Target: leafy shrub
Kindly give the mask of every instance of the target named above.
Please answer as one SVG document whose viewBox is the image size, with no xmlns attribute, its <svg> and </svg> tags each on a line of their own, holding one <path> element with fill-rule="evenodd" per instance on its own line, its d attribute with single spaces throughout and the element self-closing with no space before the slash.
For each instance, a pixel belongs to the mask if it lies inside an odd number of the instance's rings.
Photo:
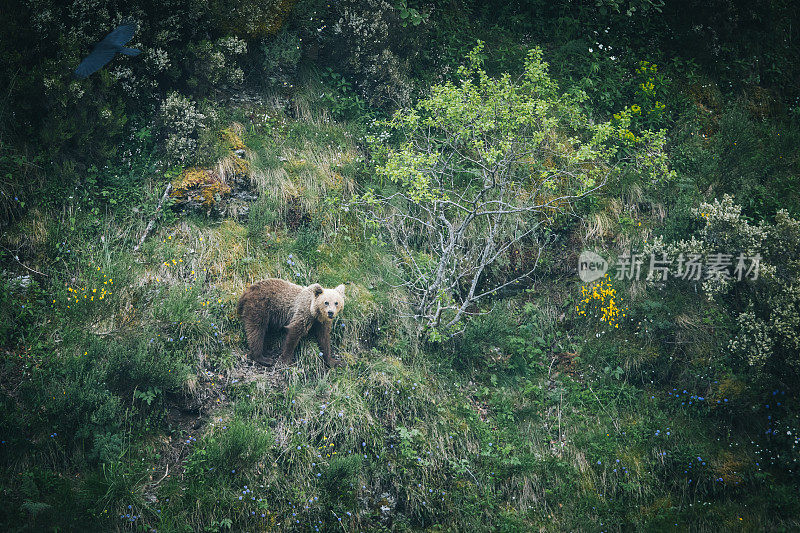
<svg viewBox="0 0 800 533">
<path fill-rule="evenodd" d="M 342 75 L 330 68 L 323 73 L 322 80 L 327 89 L 323 95 L 322 100 L 331 111 L 334 117 L 343 120 L 355 120 L 369 116 L 369 111 L 365 101 L 353 88 L 351 83 Z"/>
<path fill-rule="evenodd" d="M 687 161 L 687 174 L 696 182 L 699 189 L 703 190 L 713 187 L 717 194 L 730 194 L 743 209 L 744 214 L 756 220 L 770 218 L 782 207 L 796 216 L 800 207 L 800 190 L 797 185 L 798 164 L 791 156 L 800 139 L 800 123 L 793 122 L 776 123 L 755 115 L 748 105 L 749 101 L 743 98 L 725 100 L 721 98 L 712 115 L 701 111 L 707 103 L 696 96 L 699 118 L 691 125 L 693 130 L 681 144 L 682 149 L 694 149 L 695 155 Z"/>
<path fill-rule="evenodd" d="M 424 25 L 404 25 L 403 10 L 385 0 L 369 0 L 365 1 L 347 0 L 334 3 L 326 17 L 327 23 L 323 25 L 318 34 L 327 59 L 338 67 L 345 66 L 345 74 L 351 77 L 364 98 L 372 105 L 381 106 L 390 104 L 403 105 L 410 103 L 412 88 L 410 77 L 412 65 L 419 52 L 424 36 Z"/>
<path fill-rule="evenodd" d="M 79 355 L 52 360 L 34 370 L 29 381 L 23 382 L 23 405 L 38 405 L 35 423 L 30 429 L 36 433 L 51 433 L 62 436 L 57 442 L 65 442 L 67 446 L 87 444 L 87 460 L 99 462 L 116 460 L 123 450 L 121 435 L 126 418 L 140 409 L 145 416 L 163 407 L 165 398 L 161 394 L 180 392 L 187 375 L 187 367 L 181 362 L 182 354 L 166 351 L 162 343 L 150 342 L 143 337 L 136 337 L 126 342 L 113 342 L 106 344 L 99 340 L 89 341 L 89 346 Z M 150 392 L 150 401 L 134 402 L 136 398 L 134 391 Z M 132 403 L 139 407 L 132 412 L 127 411 Z"/>
<path fill-rule="evenodd" d="M 201 4 L 209 10 L 209 16 L 219 27 L 223 31 L 243 39 L 254 40 L 267 38 L 277 33 L 282 27 L 286 18 L 298 0 L 237 0 L 233 2 L 226 0 L 211 0 L 213 1 Z"/>
<path fill-rule="evenodd" d="M 237 58 L 247 52 L 247 45 L 245 41 L 233 36 L 229 36 L 212 41 L 205 40 L 189 47 L 189 51 L 193 58 L 193 76 L 187 81 L 190 87 L 198 89 L 202 92 L 206 92 L 210 89 L 222 86 L 235 87 L 241 84 L 244 80 L 244 72 L 236 63 Z"/>
<path fill-rule="evenodd" d="M 296 72 L 301 55 L 300 38 L 296 32 L 284 30 L 271 40 L 264 43 L 261 49 L 263 61 L 264 80 L 268 86 L 275 87 L 287 86 Z"/>
</svg>

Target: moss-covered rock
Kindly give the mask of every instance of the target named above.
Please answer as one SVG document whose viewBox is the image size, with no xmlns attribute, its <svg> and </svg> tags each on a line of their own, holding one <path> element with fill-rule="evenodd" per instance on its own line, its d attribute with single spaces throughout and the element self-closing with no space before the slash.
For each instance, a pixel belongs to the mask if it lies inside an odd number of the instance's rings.
<svg viewBox="0 0 800 533">
<path fill-rule="evenodd" d="M 220 203 L 231 194 L 231 188 L 221 180 L 219 174 L 210 170 L 193 167 L 183 171 L 172 183 L 172 191 L 170 195 L 174 200 L 176 206 L 193 210 L 202 210 L 209 214 L 220 211 Z"/>
<path fill-rule="evenodd" d="M 247 148 L 240 136 L 241 126 L 235 123 L 219 132 L 222 145 L 227 154 L 219 160 L 213 168 L 192 167 L 184 170 L 172 183 L 171 195 L 177 208 L 197 211 L 202 210 L 208 215 L 217 215 L 239 217 L 247 214 L 249 210 L 248 202 L 257 198 L 251 191 L 251 166 L 247 159 Z"/>
</svg>

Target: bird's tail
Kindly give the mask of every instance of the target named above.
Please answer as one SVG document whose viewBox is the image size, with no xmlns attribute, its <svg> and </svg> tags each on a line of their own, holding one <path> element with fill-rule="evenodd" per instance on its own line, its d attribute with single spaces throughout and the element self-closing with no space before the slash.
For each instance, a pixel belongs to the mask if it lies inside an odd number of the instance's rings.
<svg viewBox="0 0 800 533">
<path fill-rule="evenodd" d="M 138 56 L 141 52 L 139 49 L 123 47 L 120 51 L 122 54 L 130 56 Z"/>
</svg>

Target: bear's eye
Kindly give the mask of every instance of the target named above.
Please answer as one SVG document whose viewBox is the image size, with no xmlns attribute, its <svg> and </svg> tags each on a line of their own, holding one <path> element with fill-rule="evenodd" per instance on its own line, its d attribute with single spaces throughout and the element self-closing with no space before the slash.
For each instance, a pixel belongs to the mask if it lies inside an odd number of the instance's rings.
<svg viewBox="0 0 800 533">
<path fill-rule="evenodd" d="M 325 305 L 328 306 L 329 304 L 329 302 L 325 302 Z"/>
<path fill-rule="evenodd" d="M 335 302 L 335 306 L 338 306 L 339 304 L 339 302 Z"/>
</svg>

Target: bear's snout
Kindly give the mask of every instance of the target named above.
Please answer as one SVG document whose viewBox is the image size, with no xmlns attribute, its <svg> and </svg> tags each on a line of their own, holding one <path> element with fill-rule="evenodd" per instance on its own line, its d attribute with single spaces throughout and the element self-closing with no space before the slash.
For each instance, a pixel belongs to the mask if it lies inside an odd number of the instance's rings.
<svg viewBox="0 0 800 533">
<path fill-rule="evenodd" d="M 333 318 L 334 316 L 334 312 L 329 310 L 327 313 L 328 317 L 329 318 Z"/>
</svg>

